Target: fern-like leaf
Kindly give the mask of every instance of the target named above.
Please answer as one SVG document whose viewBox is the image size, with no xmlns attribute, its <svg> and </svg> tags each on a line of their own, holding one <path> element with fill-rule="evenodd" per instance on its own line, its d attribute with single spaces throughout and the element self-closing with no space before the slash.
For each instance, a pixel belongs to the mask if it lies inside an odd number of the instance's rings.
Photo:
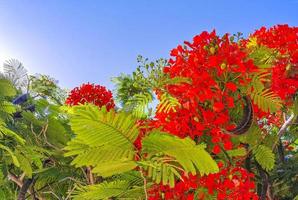
<svg viewBox="0 0 298 200">
<path fill-rule="evenodd" d="M 228 150 L 227 153 L 229 156 L 230 157 L 234 157 L 245 156 L 247 153 L 246 149 L 242 147 L 240 148 L 235 149 L 231 150 Z"/>
<path fill-rule="evenodd" d="M 125 113 L 116 113 L 112 110 L 108 112 L 105 108 L 100 109 L 94 105 L 88 104 L 90 105 L 75 106 L 73 109 L 73 115 L 70 121 L 71 127 L 77 136 L 72 140 L 71 140 L 65 148 L 68 152 L 64 156 L 76 156 L 72 162 L 76 167 L 85 166 L 93 166 L 96 173 L 103 175 L 110 175 L 120 173 L 129 169 L 125 164 L 129 163 L 130 169 L 134 168 L 134 165 L 128 161 L 133 161 L 135 153 L 134 145 L 133 144 L 138 135 L 138 130 L 136 126 L 136 121 L 132 116 Z M 109 163 L 114 162 L 118 161 L 120 166 L 122 162 L 122 168 L 109 168 L 111 169 L 99 167 Z"/>
<path fill-rule="evenodd" d="M 6 151 L 10 156 L 14 165 L 17 167 L 21 166 L 20 165 L 19 161 L 13 151 L 8 147 L 1 144 L 0 145 L 0 149 L 2 149 Z"/>
<path fill-rule="evenodd" d="M 186 173 L 186 174 L 191 173 L 194 175 L 196 174 L 198 170 L 201 175 L 218 172 L 218 167 L 216 163 L 205 149 L 205 145 L 201 144 L 197 146 L 194 141 L 189 137 L 182 139 L 172 135 L 163 132 L 157 131 L 152 131 L 148 136 L 144 138 L 142 142 L 143 148 L 143 153 L 144 153 L 150 156 L 155 156 L 161 154 L 161 153 L 166 156 L 174 159 L 173 163 L 182 167 Z"/>
<path fill-rule="evenodd" d="M 258 147 L 253 149 L 253 153 L 256 160 L 262 167 L 264 169 L 268 171 L 272 170 L 274 167 L 275 162 L 275 158 L 274 154 L 271 150 L 271 149 L 263 145 L 259 145 Z"/>
<path fill-rule="evenodd" d="M 153 101 L 153 95 L 149 92 L 144 92 L 146 93 L 135 94 L 132 98 L 128 100 L 124 107 L 125 110 L 130 111 L 131 111 L 134 116 L 138 118 L 142 118 L 148 115 L 149 104 Z"/>
<path fill-rule="evenodd" d="M 143 196 L 143 191 L 142 187 L 135 188 L 131 188 L 130 185 L 129 181 L 119 179 L 121 180 L 116 180 L 108 182 L 106 181 L 100 184 L 82 187 L 79 187 L 75 193 L 74 194 L 74 200 L 94 200 L 111 199 L 115 198 L 120 199 L 129 199 L 125 197 L 125 194 L 131 193 L 130 189 L 131 190 L 133 190 L 135 198 L 129 198 L 132 199 L 137 199 Z"/>
<path fill-rule="evenodd" d="M 0 136 L 4 136 L 3 135 L 7 137 L 9 137 L 13 139 L 18 142 L 18 143 L 23 145 L 24 143 L 25 145 L 25 140 L 19 135 L 5 126 L 7 125 L 0 119 Z"/>
<path fill-rule="evenodd" d="M 250 127 L 250 128 L 246 134 L 239 136 L 240 142 L 247 144 L 248 144 L 252 147 L 256 146 L 262 139 L 262 131 L 259 127 L 258 125 L 254 124 Z"/>
<path fill-rule="evenodd" d="M 259 92 L 256 90 L 252 92 L 251 93 L 250 95 L 254 102 L 262 111 L 267 112 L 274 112 L 278 111 L 281 107 L 282 106 L 282 102 L 280 98 L 274 93 L 268 89 L 262 90 L 264 91 Z"/>
<path fill-rule="evenodd" d="M 171 95 L 167 93 L 164 93 L 161 97 L 160 102 L 157 108 L 157 112 L 161 112 L 170 113 L 168 112 L 172 111 L 176 112 L 176 107 L 179 107 L 180 105 L 179 101 Z"/>
<path fill-rule="evenodd" d="M 17 151 L 16 150 L 15 155 L 18 160 L 20 164 L 20 169 L 30 178 L 32 177 L 32 173 L 31 160 L 25 156 L 24 155 L 23 156 L 21 152 Z"/>
<path fill-rule="evenodd" d="M 152 157 L 147 161 L 139 162 L 140 165 L 144 167 L 144 168 L 147 172 L 147 177 L 149 178 L 157 184 L 163 183 L 161 184 L 165 185 L 169 185 L 172 189 L 174 187 L 175 183 L 175 179 L 178 179 L 183 180 L 181 174 L 183 174 L 184 170 L 174 164 L 169 162 L 171 159 L 174 163 L 175 161 L 176 160 L 165 157 L 162 157 L 162 155 L 160 156 Z"/>
</svg>

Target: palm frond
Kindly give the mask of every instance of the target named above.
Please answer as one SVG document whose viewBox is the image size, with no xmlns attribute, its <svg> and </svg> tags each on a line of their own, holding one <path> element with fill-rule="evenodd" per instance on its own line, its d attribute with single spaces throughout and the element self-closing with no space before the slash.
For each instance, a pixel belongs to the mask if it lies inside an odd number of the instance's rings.
<svg viewBox="0 0 298 200">
<path fill-rule="evenodd" d="M 7 79 L 8 79 L 14 84 L 16 88 L 20 89 L 25 92 L 28 86 L 29 80 L 28 76 L 27 71 L 21 62 L 16 59 L 10 59 L 5 62 L 3 66 L 4 70 L 4 74 Z"/>
</svg>

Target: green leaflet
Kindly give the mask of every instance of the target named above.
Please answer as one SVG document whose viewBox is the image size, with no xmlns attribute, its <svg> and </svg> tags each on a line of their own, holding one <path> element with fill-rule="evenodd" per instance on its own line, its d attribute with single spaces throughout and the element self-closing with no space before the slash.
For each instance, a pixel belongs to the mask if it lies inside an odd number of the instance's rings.
<svg viewBox="0 0 298 200">
<path fill-rule="evenodd" d="M 144 59 L 142 56 L 138 56 L 138 63 L 140 64 L 134 72 L 130 75 L 121 74 L 119 77 L 113 78 L 113 80 L 116 84 L 116 100 L 123 106 L 123 110 L 134 113 L 132 114 L 139 118 L 148 118 L 154 109 L 151 104 L 154 104 L 154 91 L 158 90 L 160 94 L 162 94 L 159 105 L 157 109 L 158 112 L 168 112 L 171 110 L 175 111 L 176 107 L 181 105 L 180 104 L 177 99 L 170 95 L 167 90 L 167 86 L 171 85 L 186 84 L 191 84 L 191 79 L 184 77 L 170 77 L 168 73 L 164 73 L 164 66 L 167 66 L 167 60 L 159 59 L 154 62 L 148 62 L 148 59 Z"/>
<path fill-rule="evenodd" d="M 261 68 L 270 68 L 276 59 L 277 54 L 271 49 L 265 46 L 257 46 L 249 55 L 249 57 L 253 59 L 255 65 L 259 66 Z"/>
<path fill-rule="evenodd" d="M 79 178 L 79 173 L 76 172 L 73 168 L 68 165 L 60 165 L 58 166 L 53 166 L 51 167 L 38 170 L 35 172 L 38 172 L 38 179 L 36 179 L 35 186 L 36 189 L 38 190 L 44 187 L 49 184 L 53 183 L 54 181 L 60 188 L 63 183 L 62 180 L 65 180 L 70 177 L 77 178 L 75 179 Z"/>
</svg>

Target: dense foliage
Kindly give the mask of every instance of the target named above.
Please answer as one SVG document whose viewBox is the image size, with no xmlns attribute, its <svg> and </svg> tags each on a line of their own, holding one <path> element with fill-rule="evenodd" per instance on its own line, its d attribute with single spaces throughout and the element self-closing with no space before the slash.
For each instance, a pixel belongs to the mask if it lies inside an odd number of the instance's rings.
<svg viewBox="0 0 298 200">
<path fill-rule="evenodd" d="M 10 60 L 5 63 L 0 79 L 0 199 L 65 199 L 91 200 L 104 199 L 183 199 L 187 200 L 196 199 L 242 200 L 257 199 L 298 199 L 298 159 L 297 154 L 298 146 L 298 28 L 285 25 L 278 25 L 268 29 L 262 28 L 254 32 L 246 39 L 240 34 L 218 36 L 215 31 L 204 32 L 172 50 L 170 60 L 160 59 L 152 63 L 139 55 L 137 69 L 130 75 L 123 74 L 112 79 L 116 84 L 114 95 L 103 86 L 87 83 L 75 88 L 68 92 L 59 87 L 56 80 L 46 75 L 28 75 L 26 70 L 18 60 Z"/>
</svg>

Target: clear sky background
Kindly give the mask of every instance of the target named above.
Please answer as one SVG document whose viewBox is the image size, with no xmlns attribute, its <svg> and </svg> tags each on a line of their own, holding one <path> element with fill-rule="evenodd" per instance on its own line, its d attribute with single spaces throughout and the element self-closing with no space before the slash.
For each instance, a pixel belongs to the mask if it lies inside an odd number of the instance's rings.
<svg viewBox="0 0 298 200">
<path fill-rule="evenodd" d="M 0 0 L 0 63 L 9 58 L 16 58 L 22 61 L 31 74 L 38 73 L 47 74 L 59 80 L 61 86 L 71 88 L 85 82 L 92 82 L 101 84 L 112 88 L 110 78 L 118 75 L 122 72 L 131 73 L 137 65 L 136 58 L 139 54 L 152 60 L 162 57 L 168 59 L 170 50 L 186 40 L 191 40 L 193 36 L 205 30 L 210 31 L 215 28 L 219 34 L 242 32 L 246 35 L 262 26 L 268 27 L 273 25 L 286 23 L 292 26 L 298 26 L 298 0 L 270 0 L 266 1 L 258 0 L 240 0 L 236 1 L 222 0 L 205 1 L 199 0 L 77 0 Z"/>
</svg>

